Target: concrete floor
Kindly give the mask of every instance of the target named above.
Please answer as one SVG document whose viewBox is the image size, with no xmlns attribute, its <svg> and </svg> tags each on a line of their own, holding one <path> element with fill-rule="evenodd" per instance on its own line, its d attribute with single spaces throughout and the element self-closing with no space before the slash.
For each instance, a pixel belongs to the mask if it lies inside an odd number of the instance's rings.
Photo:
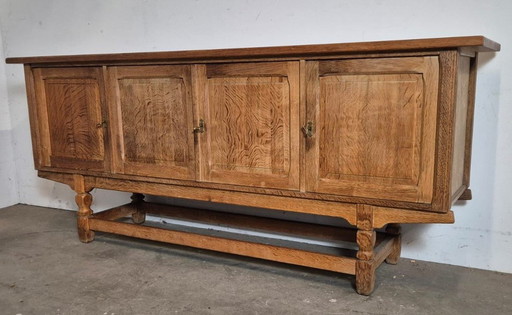
<svg viewBox="0 0 512 315">
<path fill-rule="evenodd" d="M 359 296 L 353 290 L 353 277 L 333 273 L 171 245 L 138 240 L 98 233 L 95 241 L 89 244 L 81 244 L 76 237 L 74 212 L 22 205 L 0 209 L 0 314 L 198 314 L 512 314 L 512 275 L 432 263 L 402 259 L 397 266 L 383 264 L 378 271 L 376 289 L 371 297 Z"/>
</svg>

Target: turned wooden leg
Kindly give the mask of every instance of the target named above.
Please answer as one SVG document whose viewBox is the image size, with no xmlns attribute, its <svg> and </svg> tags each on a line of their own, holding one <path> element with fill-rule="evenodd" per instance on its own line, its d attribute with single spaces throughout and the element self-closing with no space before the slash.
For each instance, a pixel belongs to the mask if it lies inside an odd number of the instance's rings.
<svg viewBox="0 0 512 315">
<path fill-rule="evenodd" d="M 132 201 L 132 202 L 136 207 L 136 211 L 132 213 L 132 221 L 137 224 L 141 224 L 145 222 L 145 219 L 146 215 L 145 211 L 142 207 L 138 206 L 141 205 L 144 201 L 145 196 L 143 194 L 137 193 L 133 193 L 131 197 Z"/>
<path fill-rule="evenodd" d="M 395 238 L 393 242 L 393 248 L 391 254 L 385 259 L 386 263 L 391 264 L 397 264 L 400 257 L 401 251 L 401 226 L 398 224 L 388 224 L 386 228 L 386 233 L 395 236 Z"/>
<path fill-rule="evenodd" d="M 89 229 L 89 217 L 93 212 L 90 207 L 92 202 L 92 195 L 88 192 L 84 192 L 80 193 L 77 193 L 75 199 L 78 206 L 79 207 L 77 215 L 77 223 L 78 235 L 81 242 L 87 243 L 93 241 L 94 237 L 94 231 Z"/>
<path fill-rule="evenodd" d="M 357 252 L 356 275 L 356 290 L 359 294 L 368 295 L 373 291 L 375 283 L 374 247 L 376 240 L 376 231 L 357 230 L 357 243 L 359 247 L 359 251 Z"/>
<path fill-rule="evenodd" d="M 376 241 L 376 233 L 373 228 L 373 212 L 370 206 L 362 205 L 358 207 L 357 218 L 357 225 L 358 229 L 356 239 L 359 249 L 356 256 L 357 257 L 356 268 L 356 290 L 359 294 L 368 295 L 373 291 L 375 284 L 375 274 L 374 249 Z"/>
<path fill-rule="evenodd" d="M 94 237 L 94 231 L 90 230 L 89 225 L 89 217 L 94 212 L 91 210 L 92 198 L 90 192 L 93 188 L 86 187 L 84 177 L 81 175 L 74 175 L 74 189 L 77 194 L 75 200 L 78 206 L 77 219 L 77 229 L 79 238 L 81 242 L 87 243 L 93 241 Z"/>
</svg>

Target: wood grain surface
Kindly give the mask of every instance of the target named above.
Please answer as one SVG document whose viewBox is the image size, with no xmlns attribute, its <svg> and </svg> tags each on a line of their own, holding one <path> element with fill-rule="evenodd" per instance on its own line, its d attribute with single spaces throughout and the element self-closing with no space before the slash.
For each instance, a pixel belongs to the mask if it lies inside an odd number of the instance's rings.
<svg viewBox="0 0 512 315">
<path fill-rule="evenodd" d="M 213 61 L 217 59 L 227 59 L 234 60 L 248 58 L 253 59 L 273 57 L 300 57 L 305 58 L 326 55 L 373 52 L 421 51 L 453 49 L 465 49 L 465 51 L 499 51 L 501 45 L 483 36 L 465 36 L 461 37 L 453 37 L 422 39 L 401 40 L 366 42 L 292 46 L 226 49 L 164 52 L 105 54 L 66 56 L 13 57 L 5 59 L 7 63 L 77 63 L 95 63 L 138 62 L 150 61 L 155 62 L 167 60 L 172 61 Z"/>
<path fill-rule="evenodd" d="M 190 179 L 195 179 L 195 155 L 194 151 L 192 94 L 190 66 L 145 66 L 143 67 L 114 67 L 108 68 L 110 93 L 110 104 L 115 128 L 112 128 L 113 146 L 120 149 L 114 151 L 115 171 L 122 173 L 169 178 Z"/>
<path fill-rule="evenodd" d="M 77 169 L 90 169 L 101 170 L 105 168 L 104 127 L 101 123 L 106 119 L 102 111 L 103 87 L 100 68 L 68 68 L 48 69 L 36 68 L 34 72 L 39 130 L 43 149 L 43 164 L 50 166 Z"/>
<path fill-rule="evenodd" d="M 211 65 L 206 67 L 206 78 L 202 81 L 204 85 L 203 113 L 206 123 L 206 133 L 199 136 L 203 144 L 203 161 L 205 180 L 215 182 L 261 187 L 269 187 L 289 189 L 298 189 L 299 179 L 298 165 L 299 159 L 298 111 L 299 99 L 299 63 L 280 63 Z"/>
<path fill-rule="evenodd" d="M 385 230 L 387 234 L 395 236 L 394 240 L 392 242 L 392 247 L 391 252 L 385 259 L 386 263 L 394 265 L 398 263 L 401 253 L 401 225 L 392 223 L 387 225 Z"/>
<path fill-rule="evenodd" d="M 76 193 L 75 200 L 78 206 L 77 217 L 77 229 L 79 240 L 84 243 L 90 242 L 94 240 L 95 233 L 90 229 L 89 222 L 90 224 L 89 218 L 93 213 L 91 208 L 92 200 L 92 196 L 89 192 L 93 189 L 87 186 L 84 179 L 83 175 L 73 175 L 73 181 L 74 189 Z"/>
<path fill-rule="evenodd" d="M 359 294 L 368 295 L 373 291 L 375 282 L 375 270 L 377 266 L 374 260 L 375 256 L 375 252 L 376 238 L 377 234 L 373 227 L 374 225 L 374 211 L 373 207 L 366 205 L 358 205 L 357 210 L 357 229 L 356 239 L 359 249 L 356 255 L 358 259 L 356 265 L 356 290 Z"/>
<path fill-rule="evenodd" d="M 440 77 L 439 88 L 438 111 L 438 124 L 436 142 L 436 153 L 434 187 L 435 194 L 432 201 L 432 211 L 439 212 L 448 212 L 452 203 L 451 187 L 452 169 L 454 146 L 455 111 L 457 99 L 457 77 L 458 59 L 460 56 L 457 51 L 446 51 L 439 54 L 439 60 Z"/>
<path fill-rule="evenodd" d="M 372 196 L 385 199 L 404 200 L 415 202 L 430 202 L 432 198 L 433 166 L 435 150 L 437 100 L 438 64 L 437 57 L 426 57 L 356 59 L 352 60 L 311 62 L 307 63 L 307 119 L 316 122 L 316 133 L 308 142 L 306 154 L 308 190 L 312 191 L 365 197 Z"/>
<path fill-rule="evenodd" d="M 454 146 L 452 167 L 451 190 L 452 198 L 456 198 L 453 196 L 463 185 L 463 180 L 465 167 L 466 139 L 466 135 L 468 119 L 469 92 L 470 70 L 470 58 L 461 56 L 458 58 L 457 75 L 457 95 L 455 107 Z"/>
<path fill-rule="evenodd" d="M 456 199 L 470 199 L 469 177 L 478 52 L 500 50 L 500 45 L 482 36 L 360 43 L 171 52 L 19 58 L 7 58 L 10 63 L 24 62 L 35 165 L 39 176 L 69 185 L 76 193 L 78 234 L 82 242 L 92 242 L 95 230 L 354 274 L 358 293 L 368 295 L 374 288 L 376 268 L 385 260 L 394 264 L 400 257 L 400 223 L 453 223 L 454 215 L 450 208 Z M 358 229 L 347 238 L 357 242 L 358 252 L 345 257 L 143 226 L 147 214 L 172 215 L 182 219 L 288 233 L 335 240 L 348 237 L 333 227 L 320 227 L 309 224 L 197 210 L 152 205 L 145 202 L 143 194 L 147 194 L 251 207 L 344 219 Z M 132 203 L 96 214 L 91 211 L 93 187 L 132 192 Z M 130 216 L 134 224 L 110 221 Z M 377 238 L 376 229 L 386 227 L 386 236 Z"/>
<path fill-rule="evenodd" d="M 125 223 L 106 221 L 92 218 L 90 224 L 93 230 L 164 242 L 175 244 L 207 249 L 222 252 L 275 261 L 350 274 L 354 274 L 356 259 L 347 257 L 324 254 L 289 248 L 264 244 L 235 240 L 212 236 L 200 235 L 190 233 L 145 226 L 137 226 Z"/>
</svg>

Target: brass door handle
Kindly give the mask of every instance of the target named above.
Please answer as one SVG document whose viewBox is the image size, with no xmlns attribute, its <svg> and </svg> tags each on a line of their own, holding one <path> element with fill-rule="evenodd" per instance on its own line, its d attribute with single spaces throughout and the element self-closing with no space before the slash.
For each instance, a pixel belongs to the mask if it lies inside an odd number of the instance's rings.
<svg viewBox="0 0 512 315">
<path fill-rule="evenodd" d="M 301 129 L 305 136 L 309 138 L 314 136 L 314 125 L 312 121 L 308 121 L 306 125 L 301 128 Z"/>
<path fill-rule="evenodd" d="M 206 128 L 205 127 L 205 123 L 203 119 L 200 119 L 199 122 L 199 126 L 193 128 L 193 133 L 204 133 Z"/>
</svg>

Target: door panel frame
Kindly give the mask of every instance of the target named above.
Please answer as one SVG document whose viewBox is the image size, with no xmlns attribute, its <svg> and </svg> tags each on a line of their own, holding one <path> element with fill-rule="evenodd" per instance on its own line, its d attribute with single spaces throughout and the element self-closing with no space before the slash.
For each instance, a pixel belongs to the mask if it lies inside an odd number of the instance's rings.
<svg viewBox="0 0 512 315">
<path fill-rule="evenodd" d="M 36 67 L 31 69 L 35 93 L 35 114 L 36 118 L 35 123 L 38 136 L 37 140 L 40 145 L 38 163 L 35 164 L 37 168 L 51 167 L 55 168 L 92 170 L 110 172 L 110 161 L 109 138 L 102 121 L 108 121 L 108 111 L 105 100 L 104 79 L 101 67 L 45 68 Z M 97 85 L 98 101 L 97 105 L 98 107 L 99 120 L 93 123 L 103 124 L 96 130 L 100 133 L 99 140 L 100 138 L 99 148 L 102 153 L 102 160 L 94 159 L 88 160 L 68 157 L 52 156 L 51 136 L 48 112 L 48 105 L 46 94 L 46 79 L 57 80 L 62 80 L 63 83 L 69 80 L 70 82 L 78 80 L 93 80 Z"/>
<path fill-rule="evenodd" d="M 300 122 L 299 118 L 300 100 L 300 94 L 299 61 L 292 62 L 273 62 L 218 64 L 196 65 L 194 73 L 197 94 L 198 114 L 196 121 L 202 117 L 206 122 L 206 132 L 198 135 L 200 157 L 199 166 L 199 180 L 209 182 L 257 187 L 299 190 L 300 169 L 299 165 L 300 155 Z M 269 76 L 286 77 L 289 87 L 289 139 L 289 147 L 290 163 L 288 175 L 261 174 L 247 173 L 225 170 L 218 172 L 212 170 L 211 143 L 211 136 L 208 132 L 208 125 L 212 118 L 210 114 L 208 78 L 241 77 L 244 76 L 256 77 L 261 76 Z"/>
<path fill-rule="evenodd" d="M 317 129 L 322 128 L 320 120 L 320 77 L 328 75 L 359 74 L 390 74 L 417 73 L 423 75 L 424 93 L 424 106 L 420 111 L 422 118 L 420 152 L 420 173 L 417 185 L 388 184 L 375 181 L 367 182 L 346 180 L 342 181 L 323 179 L 319 178 L 319 161 L 320 155 L 318 137 L 319 133 L 306 140 L 305 160 L 306 164 L 306 190 L 311 192 L 335 194 L 351 196 L 423 203 L 431 203 L 433 198 L 436 129 L 439 74 L 439 61 L 437 56 L 424 56 L 420 57 L 382 58 L 353 59 L 326 61 L 306 61 L 306 119 L 315 122 Z"/>
<path fill-rule="evenodd" d="M 113 163 L 113 173 L 158 177 L 174 179 L 191 180 L 196 179 L 196 152 L 194 143 L 193 128 L 193 121 L 195 104 L 193 94 L 191 67 L 190 65 L 135 65 L 133 66 L 112 66 L 106 67 L 107 77 L 107 88 L 109 91 L 109 106 L 111 117 L 111 124 L 116 127 L 110 129 L 110 134 L 112 139 Z M 139 78 L 175 78 L 183 80 L 185 97 L 185 112 L 188 120 L 185 123 L 188 137 L 187 142 L 188 161 L 186 166 L 158 165 L 125 161 L 125 154 L 121 100 L 120 91 L 118 81 L 122 79 L 136 79 Z"/>
</svg>

